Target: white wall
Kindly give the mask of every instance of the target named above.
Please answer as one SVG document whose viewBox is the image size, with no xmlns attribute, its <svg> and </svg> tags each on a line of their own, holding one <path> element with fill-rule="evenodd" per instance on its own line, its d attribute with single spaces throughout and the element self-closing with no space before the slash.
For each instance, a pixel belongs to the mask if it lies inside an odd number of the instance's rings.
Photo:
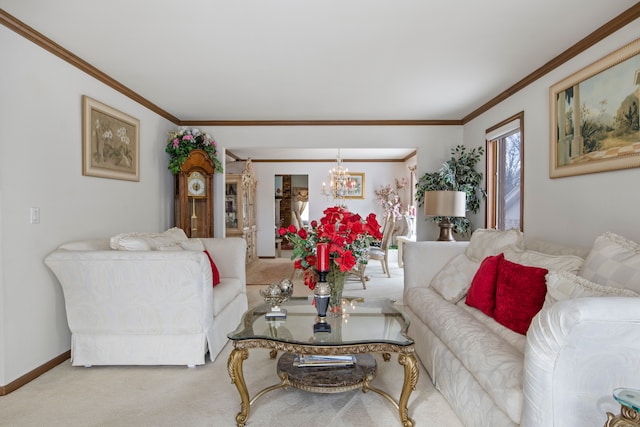
<svg viewBox="0 0 640 427">
<path fill-rule="evenodd" d="M 483 144 L 486 129 L 519 112 L 524 110 L 524 229 L 527 236 L 591 247 L 594 238 L 605 231 L 612 231 L 640 243 L 640 228 L 637 221 L 640 204 L 638 185 L 640 181 L 640 168 L 554 179 L 549 179 L 549 153 L 550 126 L 549 87 L 621 47 L 640 37 L 640 26 L 637 20 L 626 27 L 527 87 L 464 126 L 464 143 L 469 147 Z"/>
<path fill-rule="evenodd" d="M 394 183 L 393 179 L 407 172 L 407 167 L 411 165 L 417 166 L 416 177 L 436 170 L 449 158 L 451 149 L 462 142 L 462 126 L 291 126 L 243 127 L 224 126 L 220 127 L 203 127 L 217 139 L 220 150 L 239 148 L 336 148 L 336 154 L 338 148 L 417 148 L 417 155 L 398 168 L 399 163 L 380 163 L 378 168 L 367 162 L 357 163 L 345 163 L 345 167 L 354 172 L 365 172 L 365 190 L 367 194 L 365 200 L 349 200 L 348 207 L 359 212 L 370 211 L 375 201 L 373 191 L 377 186 Z M 309 186 L 312 197 L 319 191 L 322 181 L 326 181 L 330 163 L 308 163 L 296 164 L 279 163 L 269 170 L 260 163 L 254 163 L 254 170 L 264 168 L 258 178 L 258 208 L 262 210 L 261 201 L 272 200 L 273 186 L 273 175 L 285 173 L 296 174 L 313 170 L 309 177 Z M 436 239 L 439 232 L 437 226 L 429 220 L 425 222 L 423 214 L 418 209 L 417 230 L 417 240 Z M 266 243 L 259 233 L 258 242 L 259 256 L 272 256 L 276 249 L 270 249 L 271 243 Z M 268 217 L 259 215 L 258 225 L 261 233 L 269 233 L 273 219 Z M 215 199 L 216 221 L 223 217 L 223 194 L 218 194 Z M 309 218 L 319 218 L 323 212 L 312 204 Z M 216 223 L 216 230 L 221 230 L 225 223 Z"/>
<path fill-rule="evenodd" d="M 159 231 L 168 227 L 172 222 L 171 175 L 167 168 L 168 161 L 164 149 L 167 131 L 173 127 L 171 123 L 85 74 L 8 29 L 0 25 L 0 50 L 5 58 L 0 87 L 0 385 L 5 385 L 70 349 L 70 338 L 60 285 L 43 262 L 44 257 L 57 246 L 66 241 L 83 238 L 104 237 L 127 231 Z M 140 182 L 135 182 L 82 176 L 82 149 L 81 96 L 86 95 L 140 119 Z M 29 225 L 29 207 L 41 207 L 41 224 Z"/>
</svg>

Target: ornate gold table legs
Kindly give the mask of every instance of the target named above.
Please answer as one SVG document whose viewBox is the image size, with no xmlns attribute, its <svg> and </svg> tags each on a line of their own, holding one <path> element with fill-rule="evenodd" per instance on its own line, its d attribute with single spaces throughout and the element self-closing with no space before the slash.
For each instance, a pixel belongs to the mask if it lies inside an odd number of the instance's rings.
<svg viewBox="0 0 640 427">
<path fill-rule="evenodd" d="M 236 416 L 236 422 L 238 427 L 244 427 L 249 415 L 250 403 L 248 390 L 244 378 L 242 366 L 244 360 L 248 359 L 248 349 L 242 349 L 239 350 L 234 348 L 231 353 L 228 360 L 228 372 L 232 382 L 236 385 L 241 398 L 241 410 Z"/>
<path fill-rule="evenodd" d="M 400 365 L 403 365 L 404 369 L 404 381 L 399 403 L 399 413 L 402 424 L 405 427 L 414 427 L 414 422 L 408 415 L 408 411 L 407 406 L 410 395 L 413 390 L 415 390 L 418 379 L 419 372 L 417 366 L 415 356 L 413 353 L 405 354 L 401 353 L 398 357 L 398 361 Z"/>
<path fill-rule="evenodd" d="M 621 411 L 620 415 L 615 416 L 611 413 L 607 413 L 607 420 L 604 427 L 640 427 L 640 415 L 638 412 L 631 408 L 621 405 Z"/>
<path fill-rule="evenodd" d="M 270 391 L 280 388 L 285 388 L 291 385 L 286 374 L 281 377 L 282 383 L 269 387 L 259 392 L 251 401 L 244 377 L 243 370 L 243 363 L 249 356 L 248 349 L 244 348 L 239 349 L 234 347 L 228 359 L 228 373 L 232 382 L 236 387 L 240 395 L 241 401 L 241 407 L 240 411 L 236 416 L 236 423 L 238 427 L 245 427 L 249 414 L 251 404 L 262 395 Z M 398 410 L 399 416 L 403 427 L 414 427 L 414 421 L 409 417 L 407 405 L 411 394 L 416 387 L 418 379 L 419 372 L 415 356 L 412 349 L 408 352 L 398 354 L 398 363 L 404 367 L 404 379 L 401 394 L 398 402 L 386 392 L 380 389 L 371 386 L 368 379 L 363 382 L 362 388 L 363 392 L 373 391 L 388 399 Z M 388 360 L 390 354 L 383 352 L 384 359 Z M 622 427 L 626 427 L 626 424 L 614 424 Z M 270 355 L 273 357 L 273 350 Z"/>
<path fill-rule="evenodd" d="M 419 373 L 414 353 L 400 353 L 398 356 L 398 363 L 404 367 L 404 379 L 400 399 L 397 401 L 386 392 L 378 388 L 371 386 L 367 380 L 363 385 L 363 392 L 371 391 L 375 392 L 384 397 L 394 405 L 398 410 L 399 416 L 403 427 L 414 427 L 414 421 L 408 415 L 408 410 L 407 406 L 409 398 L 413 390 L 415 390 L 417 384 Z M 389 354 L 385 352 L 383 355 L 385 360 L 388 360 Z"/>
</svg>

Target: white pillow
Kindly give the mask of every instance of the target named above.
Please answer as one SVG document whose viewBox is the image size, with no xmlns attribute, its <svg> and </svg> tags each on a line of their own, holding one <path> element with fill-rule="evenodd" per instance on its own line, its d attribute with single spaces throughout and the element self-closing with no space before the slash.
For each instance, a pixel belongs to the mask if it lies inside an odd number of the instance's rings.
<svg viewBox="0 0 640 427">
<path fill-rule="evenodd" d="M 594 244 L 585 261 L 579 275 L 593 282 L 603 285 L 618 288 L 630 289 L 636 292 L 640 292 L 640 245 L 614 233 L 607 232 L 595 239 Z"/>
<path fill-rule="evenodd" d="M 544 268 L 550 271 L 569 271 L 575 274 L 580 270 L 584 261 L 582 258 L 574 255 L 552 255 L 530 250 L 522 250 L 512 247 L 504 248 L 504 255 L 507 260 L 523 265 Z"/>
<path fill-rule="evenodd" d="M 491 229 L 476 229 L 471 236 L 469 244 L 464 253 L 471 259 L 475 261 L 480 262 L 489 256 L 495 256 L 502 252 L 505 247 L 512 246 L 520 249 L 524 249 L 524 234 L 519 230 L 514 228 L 507 231 Z"/>
<path fill-rule="evenodd" d="M 108 239 L 103 238 L 101 239 L 95 239 L 76 241 L 65 243 L 59 246 L 59 249 L 62 249 L 74 251 L 85 251 L 110 250 L 110 244 Z"/>
<path fill-rule="evenodd" d="M 430 286 L 435 290 L 446 300 L 454 304 L 461 300 L 467 293 L 473 278 L 479 267 L 480 263 L 470 259 L 464 254 L 459 254 L 448 262 L 436 275 L 432 280 Z"/>
<path fill-rule="evenodd" d="M 110 247 L 115 250 L 136 251 L 147 251 L 151 250 L 151 247 L 144 236 L 136 233 L 131 233 L 127 234 L 121 234 L 114 236 L 110 239 Z"/>
<path fill-rule="evenodd" d="M 110 248 L 117 250 L 128 250 L 132 251 L 147 250 L 181 250 L 180 243 L 185 242 L 189 240 L 184 231 L 178 227 L 173 227 L 162 233 L 141 233 L 137 232 L 129 233 L 122 233 L 112 237 L 110 240 Z"/>
<path fill-rule="evenodd" d="M 556 302 L 568 299 L 590 297 L 639 297 L 640 295 L 632 290 L 616 288 L 597 284 L 586 279 L 566 271 L 559 272 L 551 271 L 546 275 L 547 291 L 545 299 L 545 307 Z"/>
<path fill-rule="evenodd" d="M 180 243 L 180 245 L 184 250 L 197 251 L 204 251 L 205 249 L 204 245 L 200 239 L 198 238 L 194 238 L 186 240 Z"/>
</svg>

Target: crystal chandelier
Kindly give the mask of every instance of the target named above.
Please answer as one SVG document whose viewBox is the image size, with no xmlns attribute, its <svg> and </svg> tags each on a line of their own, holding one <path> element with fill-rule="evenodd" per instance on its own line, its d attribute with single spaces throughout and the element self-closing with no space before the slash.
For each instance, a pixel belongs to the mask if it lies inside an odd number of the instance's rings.
<svg viewBox="0 0 640 427">
<path fill-rule="evenodd" d="M 355 186 L 355 181 L 349 176 L 347 168 L 343 168 L 342 164 L 342 160 L 340 156 L 340 150 L 338 150 L 337 161 L 336 167 L 330 169 L 328 177 L 329 179 L 329 186 L 324 181 L 322 184 L 321 194 L 325 196 L 330 196 L 334 199 L 343 199 L 348 195 L 350 190 Z"/>
</svg>

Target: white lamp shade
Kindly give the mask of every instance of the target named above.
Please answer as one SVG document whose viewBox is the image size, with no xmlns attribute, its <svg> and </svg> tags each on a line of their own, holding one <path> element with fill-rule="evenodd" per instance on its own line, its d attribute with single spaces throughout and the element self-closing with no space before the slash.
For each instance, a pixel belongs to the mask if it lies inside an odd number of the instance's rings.
<svg viewBox="0 0 640 427">
<path fill-rule="evenodd" d="M 425 216 L 463 217 L 466 217 L 466 193 L 461 191 L 425 191 L 424 206 L 424 212 Z"/>
</svg>

